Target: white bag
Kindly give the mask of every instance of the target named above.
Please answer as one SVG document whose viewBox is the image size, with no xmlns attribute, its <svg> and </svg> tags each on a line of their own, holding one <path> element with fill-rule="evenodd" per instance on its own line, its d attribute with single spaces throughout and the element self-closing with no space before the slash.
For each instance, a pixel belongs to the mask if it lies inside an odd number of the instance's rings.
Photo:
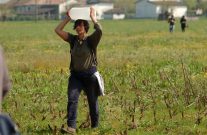
<svg viewBox="0 0 207 135">
<path fill-rule="evenodd" d="M 96 77 L 98 81 L 99 87 L 99 91 L 100 95 L 104 96 L 105 95 L 104 90 L 104 81 L 100 73 L 98 71 L 93 74 L 96 76 Z"/>
<path fill-rule="evenodd" d="M 74 7 L 70 9 L 69 14 L 72 20 L 82 19 L 85 20 L 91 20 L 90 15 L 90 7 Z"/>
</svg>

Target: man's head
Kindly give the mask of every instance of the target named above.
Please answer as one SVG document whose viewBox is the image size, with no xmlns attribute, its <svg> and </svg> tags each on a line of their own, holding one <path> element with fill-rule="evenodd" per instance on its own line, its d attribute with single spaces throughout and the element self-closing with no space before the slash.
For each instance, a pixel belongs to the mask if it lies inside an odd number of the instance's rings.
<svg viewBox="0 0 207 135">
<path fill-rule="evenodd" d="M 75 21 L 73 29 L 77 31 L 78 34 L 79 32 L 80 31 L 84 29 L 86 33 L 88 32 L 89 28 L 89 22 L 85 20 L 79 19 Z"/>
</svg>

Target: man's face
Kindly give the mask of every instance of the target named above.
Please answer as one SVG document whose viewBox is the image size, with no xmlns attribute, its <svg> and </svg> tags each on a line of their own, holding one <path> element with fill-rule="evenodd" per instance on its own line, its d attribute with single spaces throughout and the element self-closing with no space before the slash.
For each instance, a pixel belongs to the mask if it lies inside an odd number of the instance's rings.
<svg viewBox="0 0 207 135">
<path fill-rule="evenodd" d="M 78 35 L 86 33 L 83 22 L 81 22 L 75 29 Z"/>
</svg>

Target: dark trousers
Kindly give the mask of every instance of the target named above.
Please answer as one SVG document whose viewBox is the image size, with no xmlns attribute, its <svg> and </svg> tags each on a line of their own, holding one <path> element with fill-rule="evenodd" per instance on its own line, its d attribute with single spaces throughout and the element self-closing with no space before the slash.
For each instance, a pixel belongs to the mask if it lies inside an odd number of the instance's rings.
<svg viewBox="0 0 207 135">
<path fill-rule="evenodd" d="M 185 32 L 186 24 L 181 24 L 182 33 L 183 32 Z"/>
<path fill-rule="evenodd" d="M 99 119 L 98 102 L 98 82 L 96 76 L 92 75 L 83 76 L 72 74 L 71 75 L 69 78 L 68 89 L 68 99 L 67 112 L 68 118 L 67 123 L 69 127 L 76 128 L 77 109 L 78 105 L 78 101 L 81 90 L 85 90 L 84 91 L 86 94 L 89 106 L 90 115 L 91 121 L 91 127 L 94 128 L 98 126 Z"/>
</svg>

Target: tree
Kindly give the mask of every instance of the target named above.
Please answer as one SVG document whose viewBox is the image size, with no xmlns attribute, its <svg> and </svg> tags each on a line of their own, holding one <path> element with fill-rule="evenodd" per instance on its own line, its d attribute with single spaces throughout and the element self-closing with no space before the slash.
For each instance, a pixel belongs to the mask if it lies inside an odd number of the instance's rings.
<svg viewBox="0 0 207 135">
<path fill-rule="evenodd" d="M 116 8 L 118 8 L 123 9 L 126 15 L 131 14 L 135 12 L 135 2 L 138 0 L 114 0 L 115 9 Z"/>
<path fill-rule="evenodd" d="M 6 4 L 2 4 L 1 6 L 0 4 L 0 20 L 5 21 L 9 12 L 8 8 L 4 5 Z"/>
<path fill-rule="evenodd" d="M 197 3 L 197 8 L 200 8 L 204 10 L 202 11 L 207 11 L 207 1 L 199 1 L 201 2 Z"/>
<path fill-rule="evenodd" d="M 189 10 L 193 10 L 196 9 L 198 1 L 196 0 L 183 0 L 184 4 L 188 7 Z"/>
</svg>

